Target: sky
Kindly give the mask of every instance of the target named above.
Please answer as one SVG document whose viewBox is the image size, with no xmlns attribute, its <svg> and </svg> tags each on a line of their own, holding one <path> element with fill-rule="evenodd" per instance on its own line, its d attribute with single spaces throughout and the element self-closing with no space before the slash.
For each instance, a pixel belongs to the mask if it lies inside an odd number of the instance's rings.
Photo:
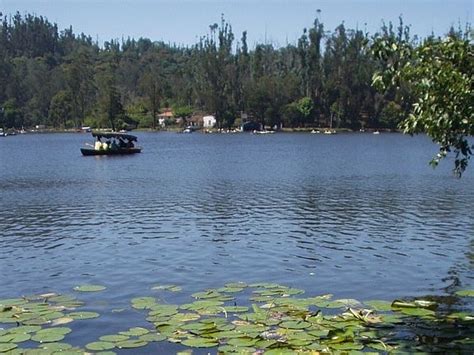
<svg viewBox="0 0 474 355">
<path fill-rule="evenodd" d="M 237 40 L 245 29 L 248 33 L 248 45 L 252 48 L 257 43 L 269 43 L 279 46 L 296 43 L 305 28 L 310 28 L 318 15 L 326 29 L 331 31 L 344 22 L 346 28 L 363 30 L 372 34 L 379 30 L 383 21 L 398 24 L 398 17 L 402 14 L 405 24 L 411 26 L 411 33 L 424 37 L 433 33 L 441 36 L 447 32 L 452 24 L 456 28 L 461 24 L 472 23 L 474 4 L 474 0 L 296 0 L 114 0 L 0 0 L 0 10 L 3 14 L 28 13 L 46 17 L 51 22 L 57 23 L 61 30 L 72 25 L 75 33 L 85 33 L 101 44 L 109 39 L 136 38 L 144 37 L 156 41 L 180 45 L 192 45 L 209 32 L 209 25 L 220 22 L 222 13 L 231 26 Z"/>
</svg>

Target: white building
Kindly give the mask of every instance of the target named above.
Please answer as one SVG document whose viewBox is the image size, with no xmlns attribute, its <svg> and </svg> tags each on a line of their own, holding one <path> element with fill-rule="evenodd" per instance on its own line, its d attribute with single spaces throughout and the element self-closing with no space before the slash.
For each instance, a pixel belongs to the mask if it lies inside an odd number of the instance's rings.
<svg viewBox="0 0 474 355">
<path fill-rule="evenodd" d="M 215 126 L 216 122 L 216 120 L 214 116 L 212 115 L 208 115 L 210 116 L 204 116 L 203 119 L 203 127 L 206 128 L 213 128 Z"/>
</svg>

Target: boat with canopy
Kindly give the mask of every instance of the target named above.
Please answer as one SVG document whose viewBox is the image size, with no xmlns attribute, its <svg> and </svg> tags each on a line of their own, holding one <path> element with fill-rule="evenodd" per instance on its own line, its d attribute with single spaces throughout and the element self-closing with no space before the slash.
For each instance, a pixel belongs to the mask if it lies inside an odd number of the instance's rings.
<svg viewBox="0 0 474 355">
<path fill-rule="evenodd" d="M 85 156 L 108 155 L 124 155 L 140 153 L 142 149 L 136 145 L 137 141 L 137 137 L 126 133 L 110 132 L 92 132 L 92 136 L 96 138 L 94 145 L 87 143 L 85 144 L 89 146 L 81 149 L 81 153 Z"/>
</svg>

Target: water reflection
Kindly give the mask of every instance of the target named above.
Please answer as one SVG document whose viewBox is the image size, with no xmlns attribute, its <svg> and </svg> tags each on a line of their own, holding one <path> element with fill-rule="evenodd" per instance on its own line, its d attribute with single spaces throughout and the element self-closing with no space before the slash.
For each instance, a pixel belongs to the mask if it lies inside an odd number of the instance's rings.
<svg viewBox="0 0 474 355">
<path fill-rule="evenodd" d="M 273 281 L 297 286 L 316 293 L 327 292 L 364 299 L 385 298 L 443 291 L 451 281 L 445 276 L 454 268 L 464 284 L 472 284 L 472 263 L 466 262 L 466 250 L 472 243 L 474 220 L 470 214 L 474 193 L 473 178 L 467 175 L 460 181 L 451 178 L 447 169 L 431 170 L 425 167 L 434 146 L 422 137 L 387 136 L 383 143 L 360 135 L 337 136 L 337 141 L 303 135 L 276 135 L 262 141 L 253 136 L 213 137 L 197 135 L 183 139 L 181 135 L 163 134 L 142 134 L 143 153 L 131 159 L 90 159 L 79 156 L 78 151 L 83 136 L 63 135 L 20 137 L 24 151 L 5 145 L 0 152 L 0 247 L 0 264 L 4 282 L 22 293 L 54 284 L 66 288 L 83 280 L 96 280 L 125 295 L 161 280 L 197 289 L 236 280 L 253 281 Z M 51 161 L 40 153 L 60 144 L 64 147 Z M 32 160 L 27 150 L 40 150 Z M 10 290 L 1 289 L 0 293 L 9 294 Z"/>
</svg>

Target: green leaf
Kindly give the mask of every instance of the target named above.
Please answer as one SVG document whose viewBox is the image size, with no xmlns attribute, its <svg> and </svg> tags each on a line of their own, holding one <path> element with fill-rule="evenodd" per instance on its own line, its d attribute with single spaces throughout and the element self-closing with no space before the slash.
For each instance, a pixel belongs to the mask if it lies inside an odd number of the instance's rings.
<svg viewBox="0 0 474 355">
<path fill-rule="evenodd" d="M 115 346 L 115 344 L 109 342 L 101 341 L 96 341 L 98 342 L 93 342 L 89 343 L 85 346 L 88 350 L 97 351 L 109 350 L 114 348 Z"/>
<path fill-rule="evenodd" d="M 154 333 L 151 333 L 147 334 L 139 336 L 139 340 L 145 341 L 148 342 L 159 342 L 165 340 L 166 340 L 167 337 L 161 334 Z"/>
<path fill-rule="evenodd" d="M 17 344 L 9 343 L 0 343 L 0 353 L 2 353 L 7 352 L 16 348 L 17 348 Z"/>
<path fill-rule="evenodd" d="M 84 311 L 82 312 L 74 312 L 67 314 L 70 317 L 76 320 L 80 320 L 96 318 L 99 317 L 99 314 L 95 312 L 88 312 Z"/>
<path fill-rule="evenodd" d="M 115 345 L 119 348 L 123 348 L 125 349 L 142 347 L 147 345 L 148 343 L 148 342 L 138 339 L 136 340 L 128 340 L 120 342 L 117 342 Z"/>
<path fill-rule="evenodd" d="M 183 345 L 191 347 L 202 348 L 209 348 L 214 347 L 218 345 L 218 342 L 213 341 L 212 339 L 195 337 L 196 338 L 189 338 L 183 341 L 182 342 Z"/>
<path fill-rule="evenodd" d="M 387 301 L 375 300 L 371 301 L 364 302 L 364 303 L 369 306 L 373 309 L 377 311 L 390 311 L 392 303 Z"/>
<path fill-rule="evenodd" d="M 111 343 L 128 340 L 129 338 L 129 336 L 125 335 L 116 334 L 112 335 L 105 335 L 100 337 L 99 340 L 103 341 L 104 342 L 111 342 Z"/>
<path fill-rule="evenodd" d="M 97 285 L 80 285 L 80 286 L 73 287 L 75 291 L 84 292 L 96 292 L 105 290 L 106 288 L 105 286 Z"/>
<path fill-rule="evenodd" d="M 134 327 L 132 328 L 131 328 L 127 331 L 119 332 L 119 334 L 129 336 L 139 336 L 147 334 L 150 332 L 149 330 L 141 327 Z"/>
<path fill-rule="evenodd" d="M 474 297 L 474 290 L 459 290 L 461 291 L 457 291 L 456 294 L 457 295 L 461 297 Z"/>
<path fill-rule="evenodd" d="M 156 301 L 154 297 L 136 297 L 138 298 L 134 298 L 131 300 L 132 306 L 133 308 L 140 309 L 149 309 L 156 304 Z"/>
</svg>

